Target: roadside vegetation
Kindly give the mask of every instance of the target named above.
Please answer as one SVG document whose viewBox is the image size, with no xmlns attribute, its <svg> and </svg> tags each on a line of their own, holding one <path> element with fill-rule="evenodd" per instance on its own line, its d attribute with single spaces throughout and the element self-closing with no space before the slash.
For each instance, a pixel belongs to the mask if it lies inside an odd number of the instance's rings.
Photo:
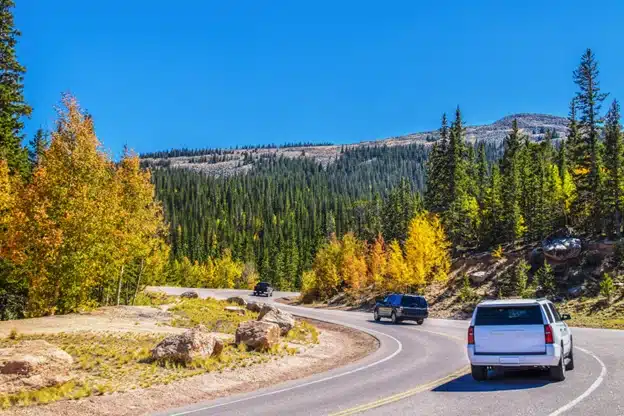
<svg viewBox="0 0 624 416">
<path fill-rule="evenodd" d="M 226 343 L 220 355 L 192 360 L 189 364 L 166 361 L 152 361 L 150 352 L 168 334 L 81 331 L 68 333 L 25 335 L 12 331 L 6 338 L 0 339 L 0 348 L 9 348 L 23 341 L 34 340 L 44 340 L 70 354 L 74 360 L 71 370 L 73 376 L 72 380 L 56 386 L 37 389 L 26 389 L 14 394 L 0 394 L 0 408 L 44 404 L 63 399 L 75 399 L 167 384 L 186 378 L 212 372 L 248 367 L 281 357 L 296 354 L 299 349 L 291 344 L 309 345 L 318 343 L 318 330 L 309 322 L 297 321 L 294 328 L 277 344 L 267 350 L 255 351 L 233 343 L 233 335 L 239 323 L 257 318 L 258 313 L 247 311 L 243 314 L 228 312 L 223 308 L 233 305 L 225 301 L 210 299 L 181 299 L 156 293 L 139 295 L 137 299 L 150 306 L 162 305 L 165 298 L 176 303 L 169 310 L 173 315 L 171 325 L 180 327 L 191 328 L 200 324 L 206 326 L 209 332 L 217 332 Z"/>
</svg>

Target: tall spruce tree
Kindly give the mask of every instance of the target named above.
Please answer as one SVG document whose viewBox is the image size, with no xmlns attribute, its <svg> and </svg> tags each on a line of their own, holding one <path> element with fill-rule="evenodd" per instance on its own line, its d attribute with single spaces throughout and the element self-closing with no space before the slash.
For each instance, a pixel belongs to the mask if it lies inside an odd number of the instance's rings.
<svg viewBox="0 0 624 416">
<path fill-rule="evenodd" d="M 616 99 L 611 105 L 606 117 L 605 126 L 605 155 L 604 162 L 606 170 L 605 191 L 605 198 L 604 205 L 606 209 L 605 213 L 608 221 L 610 234 L 621 235 L 621 207 L 624 185 L 624 177 L 623 173 L 624 165 L 624 146 L 622 142 L 622 134 L 620 122 L 620 106 Z"/>
<path fill-rule="evenodd" d="M 30 116 L 32 109 L 25 101 L 23 93 L 23 81 L 25 69 L 17 60 L 15 49 L 20 32 L 15 29 L 12 10 L 14 6 L 14 0 L 0 0 L 0 159 L 6 159 L 11 174 L 19 174 L 25 177 L 29 169 L 28 156 L 27 150 L 21 145 L 23 138 L 23 118 Z"/>
<path fill-rule="evenodd" d="M 600 153 L 599 138 L 602 121 L 600 114 L 601 104 L 608 95 L 601 92 L 598 78 L 599 74 L 598 63 L 590 48 L 582 55 L 580 65 L 573 73 L 573 79 L 579 89 L 575 98 L 576 109 L 579 115 L 579 124 L 580 136 L 574 154 L 574 162 L 575 182 L 577 190 L 576 205 L 575 209 L 580 216 L 580 225 L 587 231 L 600 232 L 601 224 L 600 193 L 602 188 L 601 169 L 602 162 Z"/>
<path fill-rule="evenodd" d="M 433 144 L 427 163 L 427 185 L 425 193 L 425 202 L 427 209 L 431 212 L 440 213 L 448 209 L 449 203 L 449 176 L 447 154 L 449 146 L 449 138 L 448 125 L 446 113 L 443 113 L 440 131 L 440 139 Z"/>
<path fill-rule="evenodd" d="M 522 143 L 521 134 L 518 127 L 517 120 L 514 120 L 512 124 L 512 131 L 509 133 L 504 142 L 504 153 L 501 162 L 502 184 L 502 205 L 503 211 L 502 216 L 504 240 L 512 243 L 523 234 L 524 225 L 520 207 L 521 187 L 521 167 Z"/>
</svg>

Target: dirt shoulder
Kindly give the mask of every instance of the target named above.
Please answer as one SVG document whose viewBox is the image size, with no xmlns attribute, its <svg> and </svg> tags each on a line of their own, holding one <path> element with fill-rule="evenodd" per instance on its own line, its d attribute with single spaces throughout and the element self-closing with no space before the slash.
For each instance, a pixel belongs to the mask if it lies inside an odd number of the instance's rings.
<svg viewBox="0 0 624 416">
<path fill-rule="evenodd" d="M 75 401 L 61 401 L 47 405 L 22 408 L 13 408 L 3 413 L 9 415 L 57 415 L 61 414 L 69 416 L 80 415 L 141 415 L 235 394 L 253 391 L 257 389 L 323 372 L 355 361 L 364 357 L 378 348 L 378 342 L 376 338 L 356 330 L 318 321 L 310 321 L 320 330 L 319 344 L 302 346 L 299 354 L 276 359 L 267 363 L 247 367 L 208 373 L 169 384 L 125 392 L 93 397 Z"/>
</svg>

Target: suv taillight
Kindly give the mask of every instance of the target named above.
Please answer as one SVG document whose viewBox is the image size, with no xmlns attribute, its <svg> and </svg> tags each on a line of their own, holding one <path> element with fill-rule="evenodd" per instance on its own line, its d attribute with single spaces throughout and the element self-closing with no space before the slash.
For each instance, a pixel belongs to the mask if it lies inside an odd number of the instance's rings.
<svg viewBox="0 0 624 416">
<path fill-rule="evenodd" d="M 467 338 L 468 342 L 468 345 L 474 345 L 475 342 L 474 337 L 474 326 L 470 326 L 468 329 L 468 334 Z"/>
<path fill-rule="evenodd" d="M 545 343 L 548 344 L 553 344 L 554 342 L 552 327 L 549 325 L 545 325 L 544 327 Z"/>
</svg>

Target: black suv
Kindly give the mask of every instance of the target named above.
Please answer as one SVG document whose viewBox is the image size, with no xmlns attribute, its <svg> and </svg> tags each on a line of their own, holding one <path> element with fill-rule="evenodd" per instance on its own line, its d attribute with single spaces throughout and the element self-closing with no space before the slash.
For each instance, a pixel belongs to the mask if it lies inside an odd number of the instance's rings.
<svg viewBox="0 0 624 416">
<path fill-rule="evenodd" d="M 256 296 L 265 295 L 268 297 L 273 295 L 274 290 L 270 284 L 266 282 L 261 282 L 255 285 L 253 294 Z"/>
<path fill-rule="evenodd" d="M 424 321 L 428 316 L 428 305 L 426 300 L 423 296 L 407 294 L 391 294 L 382 301 L 376 303 L 373 313 L 375 321 L 380 321 L 382 317 L 390 318 L 393 323 L 399 323 L 406 320 L 416 321 L 418 325 L 422 325 Z"/>
</svg>

